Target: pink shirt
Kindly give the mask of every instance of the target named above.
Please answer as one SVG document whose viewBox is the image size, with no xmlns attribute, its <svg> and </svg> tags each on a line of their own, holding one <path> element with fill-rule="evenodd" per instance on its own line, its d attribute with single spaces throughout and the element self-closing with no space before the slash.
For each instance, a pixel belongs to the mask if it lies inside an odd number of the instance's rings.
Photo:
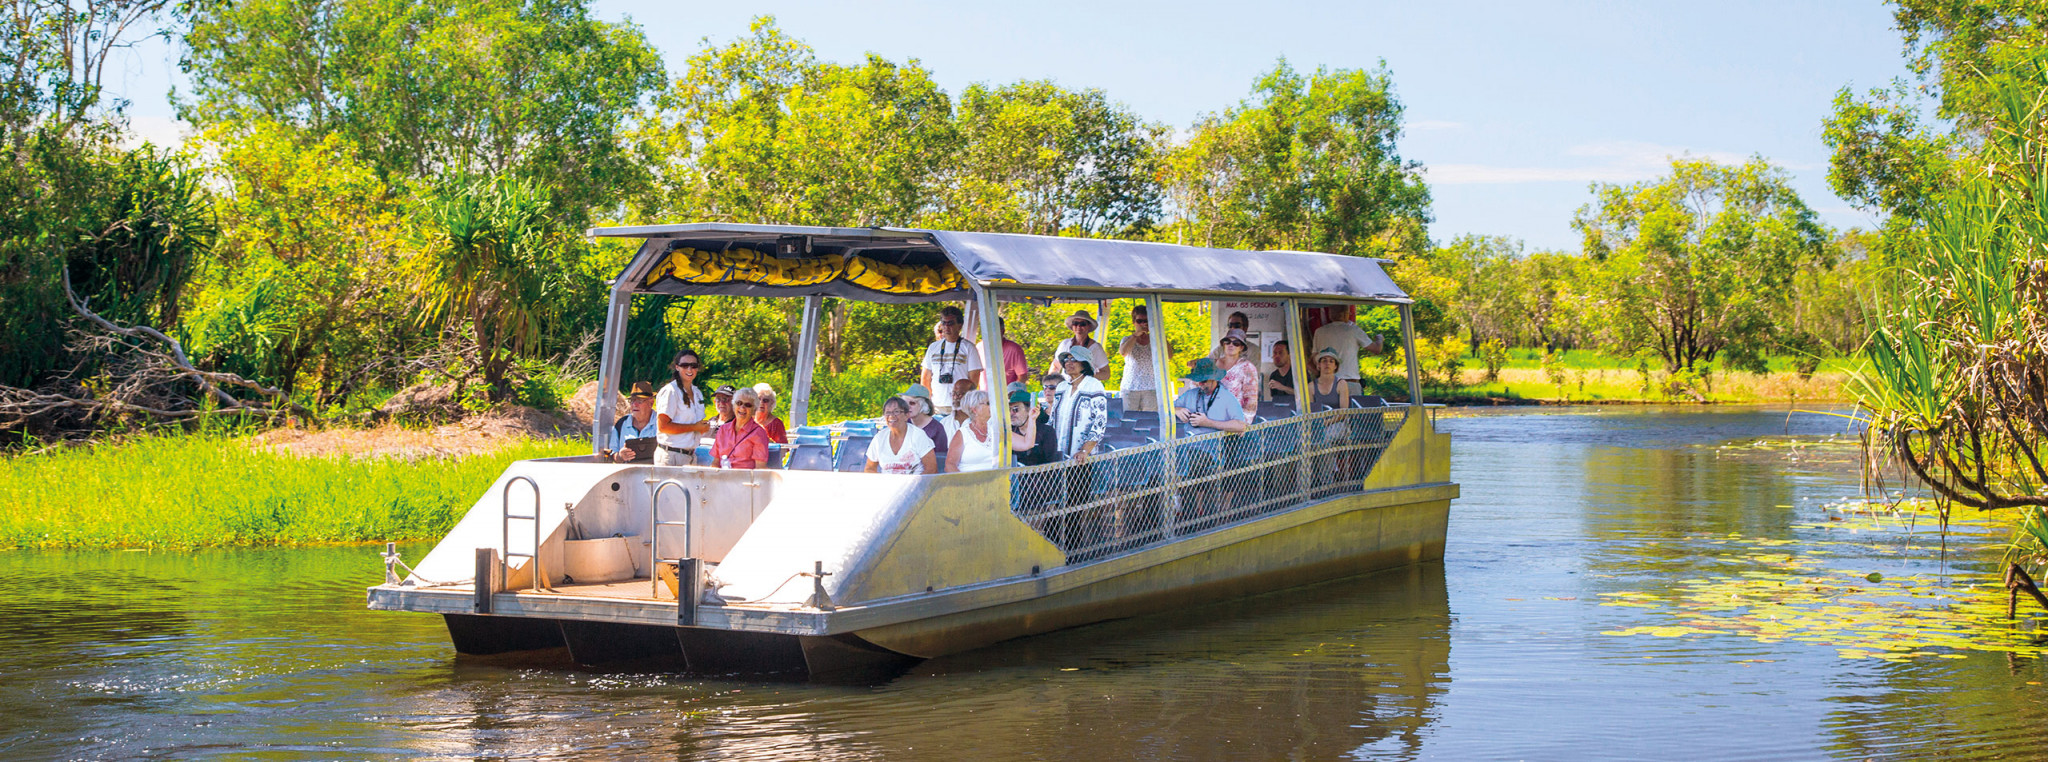
<svg viewBox="0 0 2048 762">
<path fill-rule="evenodd" d="M 767 465 L 769 454 L 768 440 L 766 429 L 750 421 L 720 427 L 714 439 L 713 450 L 714 459 L 724 467 L 737 468 L 755 468 Z"/>
<path fill-rule="evenodd" d="M 1021 381 L 1027 381 L 1026 376 L 1028 361 L 1021 345 L 1006 338 L 1002 343 L 1002 351 L 1006 384 Z"/>
</svg>

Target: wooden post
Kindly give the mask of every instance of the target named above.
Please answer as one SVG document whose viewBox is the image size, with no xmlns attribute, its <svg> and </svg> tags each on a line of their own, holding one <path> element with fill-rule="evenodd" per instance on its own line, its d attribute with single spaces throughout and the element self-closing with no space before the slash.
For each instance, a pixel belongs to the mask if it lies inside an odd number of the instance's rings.
<svg viewBox="0 0 2048 762">
<path fill-rule="evenodd" d="M 497 574 L 499 567 L 496 548 L 482 547 L 475 549 L 475 569 L 473 611 L 478 614 L 492 614 L 492 598 L 497 588 Z"/>
</svg>

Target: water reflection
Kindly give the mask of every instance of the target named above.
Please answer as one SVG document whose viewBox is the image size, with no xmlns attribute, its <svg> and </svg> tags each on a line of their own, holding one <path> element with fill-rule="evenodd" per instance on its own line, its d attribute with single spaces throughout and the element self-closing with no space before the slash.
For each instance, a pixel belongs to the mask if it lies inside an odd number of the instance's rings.
<svg viewBox="0 0 2048 762">
<path fill-rule="evenodd" d="M 1674 619 L 1652 610 L 1602 605 L 1617 590 L 1675 595 L 1689 578 L 1739 574 L 1745 544 L 1898 576 L 1980 574 L 1986 567 L 1982 542 L 1956 543 L 1945 558 L 1938 540 L 1828 521 L 1821 506 L 1857 492 L 1854 460 L 1811 443 L 1842 430 L 1840 419 L 1767 410 L 1616 410 L 1485 414 L 1445 420 L 1464 497 L 1454 504 L 1446 563 L 1065 632 L 928 662 L 882 686 L 831 686 L 698 680 L 669 675 L 565 669 L 510 658 L 456 659 L 437 617 L 364 611 L 362 588 L 382 575 L 373 547 L 195 553 L 0 553 L 0 629 L 14 635 L 0 660 L 0 758 L 243 756 L 466 759 L 474 757 L 840 759 L 1648 758 L 1906 759 L 2034 756 L 2048 732 L 2042 660 L 1980 651 L 1959 659 L 1845 660 L 1827 645 L 1716 635 L 1614 637 L 1605 633 Z M 1792 436 L 1806 449 L 1749 444 Z"/>
</svg>

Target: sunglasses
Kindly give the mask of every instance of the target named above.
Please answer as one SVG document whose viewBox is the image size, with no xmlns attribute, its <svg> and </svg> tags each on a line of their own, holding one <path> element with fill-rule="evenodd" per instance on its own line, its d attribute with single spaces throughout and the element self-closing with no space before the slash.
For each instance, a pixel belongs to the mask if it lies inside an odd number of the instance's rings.
<svg viewBox="0 0 2048 762">
<path fill-rule="evenodd" d="M 697 369 L 702 366 L 698 363 L 680 363 L 673 366 L 677 369 Z"/>
<path fill-rule="evenodd" d="M 958 321 L 948 320 L 941 320 L 938 325 L 945 326 L 956 326 L 962 324 Z"/>
<path fill-rule="evenodd" d="M 734 403 L 734 406 L 738 408 L 752 408 L 756 407 L 756 403 L 749 403 L 742 402 L 738 403 Z"/>
</svg>

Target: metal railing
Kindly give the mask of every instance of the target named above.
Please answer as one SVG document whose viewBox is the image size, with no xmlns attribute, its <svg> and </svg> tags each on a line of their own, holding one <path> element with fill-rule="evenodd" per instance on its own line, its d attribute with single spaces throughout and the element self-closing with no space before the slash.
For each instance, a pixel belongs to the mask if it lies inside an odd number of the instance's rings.
<svg viewBox="0 0 2048 762">
<path fill-rule="evenodd" d="M 650 518 L 649 545 L 650 567 L 648 571 L 650 582 L 650 597 L 659 598 L 660 583 L 659 565 L 665 562 L 675 562 L 678 566 L 679 589 L 685 559 L 693 557 L 690 525 L 693 517 L 693 496 L 689 488 L 676 479 L 666 479 L 652 484 L 649 511 Z M 660 551 L 660 529 L 665 526 L 683 526 L 684 538 L 684 555 L 674 559 L 663 558 Z M 665 489 L 672 486 L 682 491 L 684 502 L 684 519 L 680 521 L 662 521 L 660 510 L 660 499 Z"/>
<path fill-rule="evenodd" d="M 528 476 L 520 475 L 507 480 L 501 492 L 501 546 L 504 551 L 500 561 L 501 578 L 509 583 L 511 571 L 511 559 L 516 556 L 530 559 L 533 573 L 532 589 L 538 591 L 547 590 L 547 581 L 542 572 L 540 556 L 541 546 L 541 498 L 538 483 Z M 532 553 L 514 552 L 509 543 L 509 528 L 512 520 L 527 520 L 533 523 L 533 536 Z M 521 481 L 528 483 L 532 489 L 534 497 L 532 514 L 512 514 L 509 505 L 509 492 L 513 485 Z"/>
<path fill-rule="evenodd" d="M 1011 475 L 1013 512 L 1062 550 L 1069 564 L 1101 559 L 1153 546 L 1178 537 L 1286 510 L 1303 504 L 1363 491 L 1366 478 L 1412 408 L 1398 406 L 1330 411 L 1257 423 L 1241 434 L 1216 433 L 1112 450 L 1080 464 L 1072 461 L 1015 469 Z"/>
</svg>

